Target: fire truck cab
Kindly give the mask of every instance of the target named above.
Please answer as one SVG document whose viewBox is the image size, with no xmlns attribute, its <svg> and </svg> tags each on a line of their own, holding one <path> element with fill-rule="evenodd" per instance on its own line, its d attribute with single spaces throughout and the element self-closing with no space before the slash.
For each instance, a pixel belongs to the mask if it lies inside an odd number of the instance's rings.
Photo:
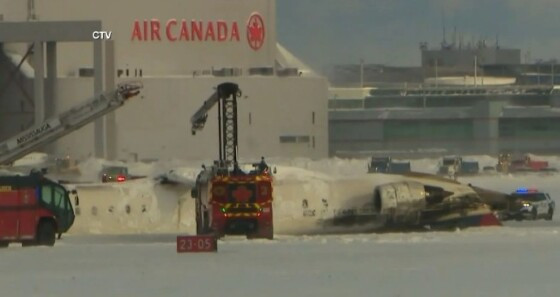
<svg viewBox="0 0 560 297">
<path fill-rule="evenodd" d="M 192 191 L 192 196 L 196 201 L 196 219 L 198 235 L 211 234 L 221 237 L 227 234 L 245 235 L 249 238 L 260 238 L 273 239 L 272 176 L 267 167 L 259 164 L 254 164 L 255 171 L 245 172 L 237 167 L 233 171 L 221 166 L 217 160 L 212 167 L 208 169 L 204 166 L 197 178 L 196 186 Z"/>
<path fill-rule="evenodd" d="M 21 242 L 23 246 L 36 245 L 54 246 L 56 234 L 60 235 L 70 229 L 74 221 L 75 217 L 70 198 L 70 192 L 60 184 L 46 178 L 38 173 L 33 173 L 27 176 L 0 176 L 0 248 L 6 247 L 12 242 Z M 72 195 L 76 195 L 76 203 L 79 203 L 76 192 L 72 190 Z"/>
</svg>

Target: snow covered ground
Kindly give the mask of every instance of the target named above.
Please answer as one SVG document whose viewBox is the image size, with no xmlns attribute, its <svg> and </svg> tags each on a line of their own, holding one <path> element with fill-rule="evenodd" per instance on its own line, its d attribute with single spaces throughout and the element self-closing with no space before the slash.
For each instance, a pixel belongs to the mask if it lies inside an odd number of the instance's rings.
<svg viewBox="0 0 560 297">
<path fill-rule="evenodd" d="M 292 236 L 279 231 L 274 241 L 260 240 L 250 241 L 235 237 L 220 241 L 218 253 L 202 254 L 176 254 L 175 235 L 192 233 L 194 223 L 186 189 L 161 188 L 149 179 L 128 182 L 120 185 L 80 185 L 83 212 L 70 233 L 52 248 L 37 247 L 25 248 L 14 245 L 0 251 L 0 296 L 225 296 L 398 296 L 559 296 L 560 288 L 558 277 L 560 258 L 560 221 L 556 215 L 553 221 L 511 222 L 504 227 L 476 228 L 453 232 L 443 232 Z M 300 198 L 290 201 L 297 185 L 307 195 L 337 197 L 345 193 L 357 192 L 356 186 L 372 177 L 365 174 L 367 160 L 350 160 L 332 159 L 319 161 L 295 160 L 269 160 L 270 165 L 277 167 L 279 213 L 283 215 L 274 219 L 290 222 L 293 214 L 301 207 Z M 509 192 L 520 186 L 534 187 L 549 192 L 560 206 L 560 175 L 487 175 L 460 179 L 465 182 L 495 190 Z M 201 162 L 182 163 L 172 161 L 158 164 L 131 164 L 131 174 L 153 176 L 171 171 L 176 178 L 192 179 L 198 171 Z M 412 161 L 413 170 L 434 173 L 437 167 L 437 160 L 424 159 Z M 82 164 L 82 172 L 94 178 L 100 163 L 94 159 Z M 93 217 L 87 203 L 96 203 L 99 212 Z M 494 163 L 495 159 L 481 156 L 483 166 Z M 549 158 L 552 166 L 559 167 L 559 158 Z M 331 185 L 339 187 L 333 194 Z M 131 212 L 125 212 L 127 204 Z"/>
<path fill-rule="evenodd" d="M 105 235 L 67 236 L 53 248 L 22 248 L 14 246 L 0 252 L 0 285 L 2 296 L 136 296 L 241 296 L 386 296 L 390 297 L 481 296 L 504 296 L 515 297 L 538 296 L 558 296 L 560 285 L 558 281 L 558 264 L 560 260 L 560 227 L 538 227 L 530 225 L 523 227 L 492 227 L 445 233 L 367 234 L 360 235 L 300 237 L 282 236 L 273 241 L 250 241 L 233 237 L 219 242 L 218 253 L 198 254 L 176 254 L 175 234 L 110 236 Z"/>
</svg>

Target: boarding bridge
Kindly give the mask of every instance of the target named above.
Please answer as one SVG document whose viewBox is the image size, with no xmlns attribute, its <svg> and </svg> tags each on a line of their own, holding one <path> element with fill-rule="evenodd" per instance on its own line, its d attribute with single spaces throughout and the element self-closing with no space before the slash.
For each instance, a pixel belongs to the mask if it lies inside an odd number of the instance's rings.
<svg viewBox="0 0 560 297">
<path fill-rule="evenodd" d="M 0 143 L 0 165 L 8 165 L 20 158 L 42 147 L 47 144 L 51 143 L 68 134 L 119 108 L 130 98 L 139 94 L 140 90 L 143 86 L 139 81 L 119 84 L 116 90 L 104 92 L 70 109 L 55 117 L 48 119 L 42 123 L 32 127 L 5 141 Z"/>
</svg>

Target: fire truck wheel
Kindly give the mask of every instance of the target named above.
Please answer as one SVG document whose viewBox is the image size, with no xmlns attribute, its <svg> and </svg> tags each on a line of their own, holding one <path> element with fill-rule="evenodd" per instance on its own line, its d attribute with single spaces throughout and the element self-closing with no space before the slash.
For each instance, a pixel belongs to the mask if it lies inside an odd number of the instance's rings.
<svg viewBox="0 0 560 297">
<path fill-rule="evenodd" d="M 209 222 L 210 218 L 208 211 L 205 211 L 204 214 L 204 219 L 203 230 L 204 234 L 207 234 L 211 232 L 210 227 L 210 226 Z"/>
<path fill-rule="evenodd" d="M 196 226 L 197 230 L 197 235 L 204 235 L 209 233 L 209 225 L 208 223 L 209 217 L 207 213 L 208 212 L 203 212 L 203 214 L 199 216 L 197 216 Z"/>
<path fill-rule="evenodd" d="M 0 248 L 7 248 L 9 246 L 9 242 L 5 241 L 0 241 Z"/>
<path fill-rule="evenodd" d="M 197 219 L 196 226 L 196 234 L 198 235 L 202 235 L 204 234 L 202 230 L 202 223 L 198 220 Z"/>
<path fill-rule="evenodd" d="M 201 215 L 197 213 L 196 220 L 196 231 L 197 235 L 203 235 L 203 224 L 201 220 Z"/>
<path fill-rule="evenodd" d="M 202 230 L 203 234 L 207 234 L 211 233 L 209 222 L 210 218 L 208 211 L 204 211 L 203 214 L 203 223 Z"/>
<path fill-rule="evenodd" d="M 56 230 L 55 226 L 52 222 L 48 221 L 43 221 L 42 223 L 41 221 L 37 230 L 37 236 L 36 240 L 38 245 L 53 246 L 55 242 L 56 234 Z"/>
</svg>

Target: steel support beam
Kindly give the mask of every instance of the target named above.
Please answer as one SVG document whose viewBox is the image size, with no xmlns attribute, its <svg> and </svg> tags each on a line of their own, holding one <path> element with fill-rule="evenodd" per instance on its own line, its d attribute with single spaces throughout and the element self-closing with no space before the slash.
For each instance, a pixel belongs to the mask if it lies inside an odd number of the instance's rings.
<svg viewBox="0 0 560 297">
<path fill-rule="evenodd" d="M 105 116 L 106 120 L 105 122 L 106 134 L 106 157 L 110 160 L 115 160 L 117 157 L 117 141 L 116 116 L 115 112 L 111 112 Z M 104 42 L 105 46 L 104 59 L 105 57 L 105 89 L 112 90 L 116 88 L 115 81 L 115 75 L 116 71 L 115 67 L 114 40 L 109 40 Z"/>
<path fill-rule="evenodd" d="M 94 94 L 97 95 L 103 93 L 103 43 L 100 41 L 93 41 L 93 54 L 94 76 Z M 94 153 L 95 157 L 100 158 L 105 158 L 106 156 L 105 128 L 104 117 L 102 117 L 94 121 Z"/>
<path fill-rule="evenodd" d="M 46 56 L 47 74 L 46 78 L 45 99 L 45 114 L 47 118 L 55 116 L 57 111 L 56 93 L 57 71 L 57 61 L 56 42 L 46 42 Z"/>
<path fill-rule="evenodd" d="M 45 89 L 44 84 L 45 65 L 44 64 L 44 43 L 40 41 L 35 41 L 34 43 L 33 66 L 34 64 L 34 109 L 35 107 L 34 116 L 34 124 L 36 125 L 43 122 L 45 119 L 45 106 L 44 93 Z"/>
<path fill-rule="evenodd" d="M 41 41 L 71 42 L 92 41 L 92 35 L 93 31 L 98 31 L 102 30 L 101 21 L 35 21 L 31 22 L 0 22 L 0 42 L 18 42 Z"/>
</svg>

